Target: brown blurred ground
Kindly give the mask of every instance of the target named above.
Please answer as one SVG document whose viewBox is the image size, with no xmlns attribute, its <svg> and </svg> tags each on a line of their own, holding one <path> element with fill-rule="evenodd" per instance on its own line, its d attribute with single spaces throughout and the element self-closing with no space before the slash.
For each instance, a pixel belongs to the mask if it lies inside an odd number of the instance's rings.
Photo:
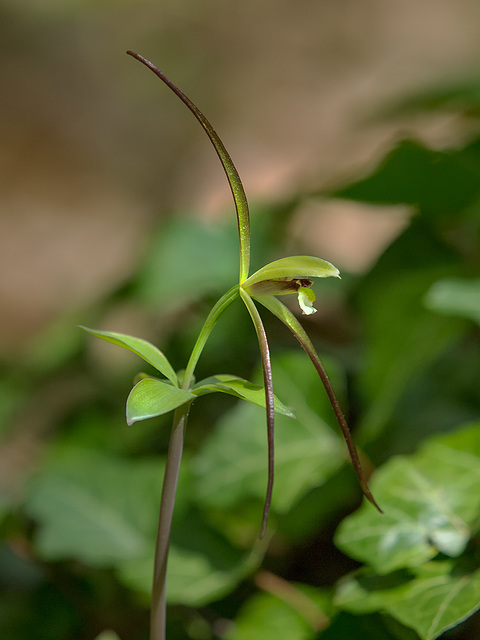
<svg viewBox="0 0 480 640">
<path fill-rule="evenodd" d="M 155 78 L 123 52 L 128 48 L 138 50 L 158 64 L 193 98 L 213 122 L 235 159 L 252 203 L 279 199 L 299 188 L 318 187 L 354 174 L 380 156 L 405 129 L 439 144 L 451 143 L 459 133 L 456 122 L 445 118 L 376 124 L 365 119 L 389 98 L 471 71 L 480 57 L 480 5 L 477 0 L 314 0 L 246 0 L 240 3 L 211 0 L 123 1 L 5 0 L 0 7 L 0 274 L 0 352 L 9 352 L 62 311 L 94 301 L 123 279 L 135 262 L 151 226 L 162 214 L 181 209 L 212 217 L 229 210 L 229 193 L 215 156 L 194 120 Z M 387 223 L 380 213 L 343 205 L 341 209 L 317 206 L 298 212 L 317 237 L 309 233 L 309 246 L 341 267 L 362 269 L 402 220 L 396 214 Z"/>
</svg>

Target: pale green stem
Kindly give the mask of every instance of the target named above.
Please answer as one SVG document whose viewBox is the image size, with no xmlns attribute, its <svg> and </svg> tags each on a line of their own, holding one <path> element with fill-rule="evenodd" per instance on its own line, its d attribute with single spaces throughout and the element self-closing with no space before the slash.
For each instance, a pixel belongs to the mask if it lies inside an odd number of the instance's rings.
<svg viewBox="0 0 480 640">
<path fill-rule="evenodd" d="M 264 382 L 266 409 L 267 434 L 268 450 L 268 478 L 266 496 L 264 506 L 260 538 L 263 538 L 266 530 L 268 515 L 272 498 L 274 478 L 274 400 L 272 374 L 270 354 L 268 342 L 265 330 L 261 319 L 257 309 L 251 297 L 244 289 L 240 287 L 240 294 L 252 319 L 257 334 L 261 355 Z"/>
<path fill-rule="evenodd" d="M 225 310 L 239 295 L 239 286 L 235 285 L 220 298 L 210 312 L 201 330 L 193 349 L 186 368 L 182 387 L 187 390 L 191 386 L 194 371 L 201 354 L 210 334 L 220 316 Z"/>
<path fill-rule="evenodd" d="M 186 403 L 175 411 L 164 477 L 161 500 L 155 553 L 154 572 L 152 595 L 150 626 L 150 640 L 166 640 L 166 579 L 168 555 L 170 542 L 171 527 L 179 472 L 183 449 L 184 436 L 189 410 L 191 403 Z"/>
<path fill-rule="evenodd" d="M 193 114 L 205 130 L 208 137 L 214 147 L 224 169 L 234 200 L 237 216 L 240 250 L 240 284 L 248 277 L 250 257 L 250 225 L 248 204 L 244 188 L 236 168 L 229 154 L 220 138 L 202 111 L 152 63 L 141 55 L 131 51 L 126 52 L 145 65 L 171 89 Z"/>
</svg>

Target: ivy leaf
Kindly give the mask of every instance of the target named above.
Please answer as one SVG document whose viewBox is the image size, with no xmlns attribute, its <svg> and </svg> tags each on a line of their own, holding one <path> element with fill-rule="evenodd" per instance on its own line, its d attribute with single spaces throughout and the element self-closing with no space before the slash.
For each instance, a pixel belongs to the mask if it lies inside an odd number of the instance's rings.
<svg viewBox="0 0 480 640">
<path fill-rule="evenodd" d="M 364 179 L 340 189 L 334 195 L 338 197 L 365 202 L 389 204 L 407 204 L 418 206 L 424 214 L 437 216 L 449 216 L 465 208 L 480 196 L 480 165 L 477 151 L 468 148 L 454 151 L 441 151 L 431 150 L 416 141 L 405 140 L 389 153 L 372 174 Z"/>
<path fill-rule="evenodd" d="M 176 374 L 165 355 L 155 346 L 146 340 L 119 333 L 95 330 L 82 326 L 79 327 L 93 335 L 106 341 L 129 350 L 141 357 L 171 381 L 173 385 L 178 386 L 178 382 Z"/>
<path fill-rule="evenodd" d="M 377 471 L 372 481 L 373 489 L 385 511 L 383 516 L 364 506 L 341 523 L 336 535 L 336 542 L 340 548 L 352 556 L 369 564 L 378 574 L 385 574 L 404 567 L 412 567 L 433 558 L 439 552 L 454 558 L 463 552 L 471 536 L 470 528 L 474 523 L 480 507 L 480 460 L 476 455 L 449 445 L 449 440 L 436 439 L 428 442 L 420 452 L 414 456 L 394 458 Z M 469 428 L 470 439 L 480 439 L 478 425 Z"/>
<path fill-rule="evenodd" d="M 62 449 L 35 477 L 29 487 L 26 498 L 26 512 L 37 522 L 34 549 L 44 559 L 55 562 L 74 559 L 88 566 L 113 569 L 123 584 L 150 601 L 153 560 L 164 465 L 163 459 L 129 460 L 85 449 Z M 188 460 L 183 460 L 176 499 L 176 511 L 172 531 L 172 542 L 168 565 L 169 575 L 168 600 L 172 602 L 194 606 L 207 603 L 231 590 L 260 561 L 260 554 L 249 553 L 249 558 L 245 559 L 245 553 L 231 545 L 221 534 L 209 527 L 197 513 L 192 513 L 190 477 Z"/>
<path fill-rule="evenodd" d="M 91 566 L 102 567 L 112 566 L 129 558 L 142 557 L 148 550 L 155 534 L 155 511 L 158 507 L 164 466 L 163 461 L 155 460 L 129 462 L 110 455 L 101 454 L 88 450 L 75 449 L 63 451 L 54 459 L 34 478 L 27 493 L 26 510 L 37 522 L 37 530 L 34 542 L 36 548 L 43 558 L 55 561 L 74 558 Z"/>
<path fill-rule="evenodd" d="M 173 523 L 172 540 L 169 553 L 167 583 L 167 599 L 170 604 L 181 604 L 189 606 L 202 606 L 231 592 L 237 583 L 255 569 L 261 560 L 261 556 L 258 552 L 246 554 L 233 546 L 224 536 L 205 523 L 198 513 L 188 508 L 180 518 L 177 513 Z M 154 546 L 152 537 L 151 551 L 143 557 L 122 562 L 119 568 L 118 575 L 123 584 L 144 596 L 146 603 L 150 602 Z"/>
<path fill-rule="evenodd" d="M 254 384 L 244 379 L 226 374 L 221 374 L 204 379 L 196 384 L 190 391 L 198 396 L 216 392 L 220 392 L 229 394 L 265 408 L 265 389 L 260 385 Z M 286 416 L 294 418 L 294 414 L 275 396 L 274 401 L 274 408 L 276 412 Z"/>
<path fill-rule="evenodd" d="M 291 256 L 271 262 L 257 271 L 241 284 L 247 291 L 250 286 L 265 280 L 284 278 L 307 278 L 318 277 L 322 278 L 327 277 L 339 277 L 339 270 L 332 264 L 320 258 L 311 256 Z"/>
<path fill-rule="evenodd" d="M 344 579 L 339 584 L 335 603 L 348 611 L 356 613 L 368 613 L 376 611 L 386 612 L 403 624 L 416 630 L 423 640 L 433 640 L 468 617 L 480 608 L 480 569 L 471 573 L 461 568 L 457 562 L 449 559 L 429 562 L 409 571 L 380 577 L 370 570 L 362 570 Z"/>
<path fill-rule="evenodd" d="M 197 397 L 188 391 L 178 388 L 154 378 L 146 378 L 141 380 L 135 385 L 128 396 L 126 414 L 127 420 L 127 424 L 131 425 L 135 422 L 164 414 L 194 399 Z"/>
</svg>

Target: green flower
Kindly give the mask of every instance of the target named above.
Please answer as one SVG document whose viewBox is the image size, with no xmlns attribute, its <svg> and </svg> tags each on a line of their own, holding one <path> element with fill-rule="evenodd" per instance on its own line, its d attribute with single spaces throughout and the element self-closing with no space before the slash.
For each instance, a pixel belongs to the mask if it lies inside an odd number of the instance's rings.
<svg viewBox="0 0 480 640">
<path fill-rule="evenodd" d="M 253 298 L 260 299 L 266 296 L 278 296 L 296 293 L 298 297 L 298 303 L 303 314 L 308 315 L 314 314 L 316 310 L 312 303 L 317 299 L 311 287 L 313 283 L 311 278 L 340 277 L 338 269 L 330 263 L 320 258 L 309 256 L 294 256 L 283 258 L 268 264 L 246 279 L 240 286 Z"/>
</svg>

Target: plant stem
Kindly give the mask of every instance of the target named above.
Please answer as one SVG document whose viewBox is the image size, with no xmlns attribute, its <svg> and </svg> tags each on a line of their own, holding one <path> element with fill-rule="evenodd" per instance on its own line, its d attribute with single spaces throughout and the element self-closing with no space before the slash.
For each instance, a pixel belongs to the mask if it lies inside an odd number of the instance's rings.
<svg viewBox="0 0 480 640">
<path fill-rule="evenodd" d="M 164 477 L 161 500 L 155 554 L 150 626 L 150 640 L 166 640 L 166 577 L 171 528 L 179 472 L 183 449 L 184 435 L 191 402 L 181 406 L 175 411 Z"/>
<path fill-rule="evenodd" d="M 185 371 L 182 388 L 188 390 L 191 384 L 195 367 L 211 332 L 220 316 L 223 312 L 239 295 L 239 286 L 235 285 L 219 299 L 210 312 L 201 330 L 193 349 Z"/>
<path fill-rule="evenodd" d="M 154 566 L 154 574 L 152 594 L 150 634 L 150 640 L 165 640 L 166 626 L 166 580 L 167 566 L 172 520 L 179 472 L 183 449 L 184 435 L 191 402 L 177 408 L 174 414 L 173 424 L 166 463 L 160 508 Z M 237 284 L 220 298 L 210 312 L 198 337 L 186 368 L 182 387 L 187 390 L 191 384 L 195 367 L 207 340 L 220 315 L 239 296 L 239 288 Z"/>
</svg>

